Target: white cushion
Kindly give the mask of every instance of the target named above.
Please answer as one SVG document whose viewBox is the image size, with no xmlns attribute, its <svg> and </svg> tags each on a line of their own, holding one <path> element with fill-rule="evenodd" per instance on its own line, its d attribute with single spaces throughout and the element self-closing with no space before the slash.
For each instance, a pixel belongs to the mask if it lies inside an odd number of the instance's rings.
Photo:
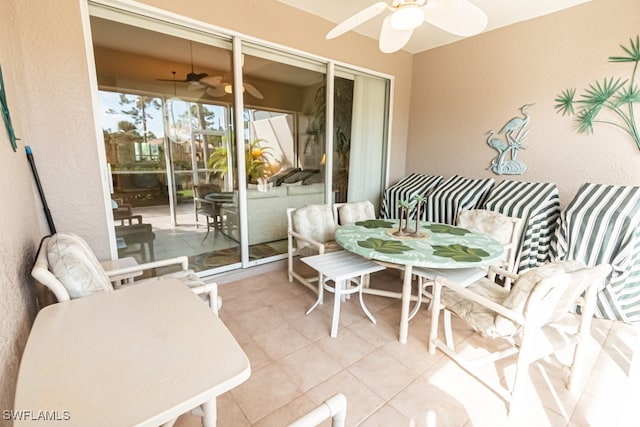
<svg viewBox="0 0 640 427">
<path fill-rule="evenodd" d="M 309 205 L 296 209 L 292 214 L 292 222 L 293 230 L 298 233 L 307 238 L 320 243 L 325 243 L 334 240 L 335 231 L 337 227 L 333 215 L 331 207 L 327 205 Z M 299 251 L 310 244 L 297 238 L 297 244 Z"/>
<path fill-rule="evenodd" d="M 368 201 L 361 202 L 350 202 L 343 205 L 338 208 L 339 219 L 341 225 L 353 224 L 357 222 L 371 219 L 375 219 L 376 216 L 374 207 L 372 203 Z"/>
<path fill-rule="evenodd" d="M 66 289 L 71 299 L 86 297 L 95 293 L 113 291 L 113 288 L 106 274 L 92 251 L 83 239 L 74 233 L 57 233 L 50 238 L 46 249 L 49 268 Z"/>
<path fill-rule="evenodd" d="M 504 245 L 511 243 L 514 224 L 510 218 L 498 212 L 480 209 L 474 209 L 470 210 L 464 210 L 460 211 L 457 221 L 458 226 L 487 235 Z"/>
</svg>

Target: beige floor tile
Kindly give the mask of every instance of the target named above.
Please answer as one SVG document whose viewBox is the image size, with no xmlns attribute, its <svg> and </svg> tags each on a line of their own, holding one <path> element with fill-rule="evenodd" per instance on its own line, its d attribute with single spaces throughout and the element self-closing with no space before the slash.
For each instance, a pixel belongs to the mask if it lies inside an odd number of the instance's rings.
<svg viewBox="0 0 640 427">
<path fill-rule="evenodd" d="M 314 409 L 317 405 L 309 399 L 306 395 L 302 395 L 280 408 L 264 417 L 253 425 L 257 427 L 281 427 L 286 426 Z M 318 425 L 321 427 L 328 427 L 332 424 L 329 419 Z"/>
<path fill-rule="evenodd" d="M 385 399 L 390 399 L 417 377 L 416 373 L 392 357 L 382 349 L 378 349 L 356 362 L 347 369 L 350 373 L 377 393 L 377 394 Z"/>
<path fill-rule="evenodd" d="M 340 393 L 344 394 L 347 399 L 347 409 L 346 426 L 356 426 L 384 404 L 384 400 L 345 369 L 319 385 L 310 390 L 305 394 L 318 406 L 325 400 L 335 394 Z"/>
<path fill-rule="evenodd" d="M 329 337 L 334 294 L 327 294 L 324 306 L 305 317 L 305 312 L 315 300 L 315 294 L 298 282 L 288 283 L 286 269 L 251 278 L 220 286 L 223 308 L 220 316 L 245 350 L 252 364 L 252 375 L 246 382 L 218 399 L 218 426 L 284 426 L 337 392 L 345 393 L 348 401 L 347 425 L 377 426 L 500 427 L 507 421 L 506 405 L 502 399 L 438 351 L 433 356 L 428 353 L 427 343 L 430 324 L 430 313 L 424 305 L 410 324 L 407 345 L 398 343 L 400 303 L 395 299 L 365 295 L 365 302 L 379 321 L 374 326 L 362 312 L 356 295 L 342 305 L 338 338 Z M 595 318 L 591 330 L 593 339 L 588 343 L 583 390 L 573 397 L 564 386 L 565 373 L 554 356 L 537 363 L 530 368 L 531 379 L 525 391 L 525 404 L 516 426 L 548 426 L 591 427 L 616 425 L 622 413 L 630 414 L 631 426 L 636 419 L 635 410 L 637 399 L 628 395 L 640 387 L 630 387 L 629 374 L 639 331 L 628 325 Z M 475 348 L 487 342 L 474 334 L 464 321 L 454 316 L 452 320 L 456 348 L 467 354 L 482 352 Z M 401 286 L 400 272 L 387 270 L 373 275 L 371 286 L 399 291 Z M 489 366 L 482 371 L 503 384 L 512 382 L 513 364 L 512 358 L 493 367 Z M 186 414 L 177 421 L 181 427 L 200 425 L 202 419 Z M 640 359 L 636 354 L 633 364 L 638 364 Z M 440 321 L 440 337 L 444 337 Z M 320 426 L 330 426 L 327 421 Z"/>
<path fill-rule="evenodd" d="M 251 424 L 235 400 L 231 393 L 226 393 L 217 398 L 217 427 L 249 427 Z"/>
<path fill-rule="evenodd" d="M 428 376 L 422 375 L 390 400 L 389 404 L 406 418 L 412 421 L 416 427 L 430 427 L 441 426 L 454 427 L 463 426 L 470 416 L 460 400 L 431 382 Z M 475 425 L 490 425 L 479 423 Z"/>
<path fill-rule="evenodd" d="M 301 317 L 295 320 L 290 323 L 297 331 L 312 341 L 317 341 L 330 336 L 331 324 L 331 319 L 321 312 L 315 310 L 307 316 Z"/>
<path fill-rule="evenodd" d="M 317 345 L 321 348 L 343 367 L 347 367 L 373 351 L 376 347 L 365 340 L 348 328 L 341 331 L 336 338 L 332 338 L 326 333 L 323 339 L 317 341 Z"/>
<path fill-rule="evenodd" d="M 277 360 L 302 348 L 313 342 L 301 334 L 288 324 L 282 324 L 275 328 L 254 336 L 254 339 L 272 360 Z"/>
<path fill-rule="evenodd" d="M 275 364 L 271 364 L 267 366 L 252 372 L 250 380 L 242 384 L 230 392 L 247 418 L 252 424 L 269 414 L 280 408 L 302 394 L 302 392 L 281 368 Z"/>
<path fill-rule="evenodd" d="M 273 362 L 273 359 L 263 350 L 261 346 L 256 343 L 253 339 L 249 338 L 250 339 L 243 343 L 241 345 L 244 351 L 248 357 L 250 361 L 251 369 L 256 370 L 268 365 Z"/>
<path fill-rule="evenodd" d="M 396 340 L 389 341 L 382 348 L 392 357 L 417 374 L 423 373 L 439 359 L 441 355 L 431 355 L 428 351 L 428 344 L 426 340 L 419 340 L 410 336 L 406 344 L 402 344 Z"/>
<path fill-rule="evenodd" d="M 411 421 L 390 405 L 386 404 L 365 420 L 359 425 L 362 427 L 387 427 L 391 426 L 404 427 L 411 427 Z"/>
<path fill-rule="evenodd" d="M 343 368 L 336 362 L 316 344 L 311 344 L 280 359 L 277 363 L 301 390 L 306 391 L 321 383 L 341 370 Z"/>
<path fill-rule="evenodd" d="M 242 329 L 252 337 L 256 336 L 279 327 L 286 325 L 286 321 L 280 316 L 279 312 L 272 308 L 267 306 L 263 306 L 255 309 L 247 309 L 247 311 L 233 315 L 233 317 Z"/>
</svg>

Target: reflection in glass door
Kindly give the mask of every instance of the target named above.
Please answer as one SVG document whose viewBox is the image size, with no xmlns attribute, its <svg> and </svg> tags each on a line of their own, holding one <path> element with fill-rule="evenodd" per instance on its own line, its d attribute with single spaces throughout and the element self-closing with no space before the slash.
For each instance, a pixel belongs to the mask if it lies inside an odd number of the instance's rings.
<svg viewBox="0 0 640 427">
<path fill-rule="evenodd" d="M 316 59 L 234 39 L 225 36 L 188 28 L 190 23 L 171 24 L 176 17 L 162 21 L 126 14 L 91 3 L 91 24 L 96 70 L 100 92 L 105 147 L 112 171 L 115 223 L 121 257 L 134 256 L 139 262 L 188 255 L 191 267 L 205 275 L 286 257 L 286 209 L 314 203 L 328 203 L 367 199 L 375 201 L 381 191 L 387 138 L 389 80 Z M 334 107 L 327 118 L 327 104 Z M 249 243 L 241 251 L 241 242 Z"/>
<path fill-rule="evenodd" d="M 208 44 L 171 35 L 172 28 L 163 33 L 92 16 L 91 21 L 102 112 L 103 131 L 107 156 L 112 171 L 115 229 L 120 257 L 134 257 L 139 263 L 183 255 L 189 256 L 190 267 L 198 271 L 221 271 L 240 263 L 239 230 L 223 212 L 237 206 L 237 195 L 233 140 L 230 129 L 233 98 L 223 91 L 213 90 L 218 78 L 231 70 L 230 42 L 207 36 Z M 199 77 L 212 76 L 211 86 L 189 78 L 194 69 Z M 112 34 L 120 34 L 128 42 L 123 44 L 114 43 Z M 144 40 L 154 40 L 154 45 L 165 47 L 151 51 Z"/>
</svg>

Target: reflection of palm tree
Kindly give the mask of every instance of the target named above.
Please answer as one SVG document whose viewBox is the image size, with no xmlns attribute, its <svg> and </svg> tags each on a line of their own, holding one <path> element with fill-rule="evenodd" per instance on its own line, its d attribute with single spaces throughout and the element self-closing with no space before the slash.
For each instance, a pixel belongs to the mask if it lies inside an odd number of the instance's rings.
<svg viewBox="0 0 640 427">
<path fill-rule="evenodd" d="M 510 139 L 519 140 L 519 134 L 523 128 L 527 126 L 530 118 L 529 114 L 526 113 L 526 109 L 534 104 L 526 104 L 519 108 L 524 117 L 514 117 L 507 122 L 499 132 L 499 134 L 504 134 L 508 141 Z"/>
</svg>

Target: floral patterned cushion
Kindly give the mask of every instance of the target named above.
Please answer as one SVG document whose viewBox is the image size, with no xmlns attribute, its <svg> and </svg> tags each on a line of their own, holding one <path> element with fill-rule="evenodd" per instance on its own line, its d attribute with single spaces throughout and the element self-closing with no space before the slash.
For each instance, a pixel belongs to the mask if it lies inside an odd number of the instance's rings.
<svg viewBox="0 0 640 427">
<path fill-rule="evenodd" d="M 63 285 L 66 289 L 71 299 L 82 298 L 96 293 L 113 291 L 113 287 L 96 257 L 85 241 L 78 235 L 71 233 L 57 233 L 49 239 L 46 250 L 50 270 Z"/>
<path fill-rule="evenodd" d="M 506 308 L 519 313 L 523 313 L 530 295 L 543 280 L 557 280 L 560 285 L 569 277 L 565 274 L 585 268 L 584 263 L 577 261 L 558 261 L 540 266 L 521 274 L 510 291 L 486 278 L 481 279 L 468 286 L 468 289 Z M 457 293 L 443 286 L 441 299 L 448 309 L 469 322 L 481 335 L 491 337 L 501 337 L 512 336 L 518 332 L 520 325 L 505 317 L 500 315 L 480 304 L 471 301 L 461 296 Z"/>
<path fill-rule="evenodd" d="M 493 238 L 504 245 L 511 243 L 511 239 L 514 225 L 510 218 L 498 212 L 481 209 L 473 209 L 471 210 L 461 210 L 458 216 L 457 225 L 463 228 L 475 231 L 480 232 Z"/>
</svg>

